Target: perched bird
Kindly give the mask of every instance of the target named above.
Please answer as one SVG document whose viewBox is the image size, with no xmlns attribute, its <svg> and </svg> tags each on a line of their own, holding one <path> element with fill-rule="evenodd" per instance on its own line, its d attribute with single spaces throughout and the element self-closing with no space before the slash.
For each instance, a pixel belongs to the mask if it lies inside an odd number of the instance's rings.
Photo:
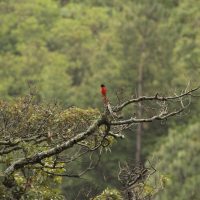
<svg viewBox="0 0 200 200">
<path fill-rule="evenodd" d="M 103 97 L 106 97 L 107 91 L 107 89 L 105 85 L 103 84 L 101 84 L 101 93 Z"/>
<path fill-rule="evenodd" d="M 114 112 L 113 111 L 111 106 L 107 97 L 107 89 L 105 85 L 103 84 L 100 85 L 101 89 L 100 90 L 102 95 L 103 101 L 105 107 L 109 112 L 113 118 L 118 117 L 116 118 L 121 118 L 121 116 L 119 116 Z"/>
<path fill-rule="evenodd" d="M 107 107 L 108 103 L 107 94 L 107 89 L 105 85 L 103 84 L 101 84 L 101 92 L 104 105 L 105 106 Z"/>
</svg>

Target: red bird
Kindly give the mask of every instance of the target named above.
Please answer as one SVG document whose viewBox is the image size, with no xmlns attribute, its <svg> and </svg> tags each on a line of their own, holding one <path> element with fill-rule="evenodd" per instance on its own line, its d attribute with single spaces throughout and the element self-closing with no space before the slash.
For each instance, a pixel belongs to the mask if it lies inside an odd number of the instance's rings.
<svg viewBox="0 0 200 200">
<path fill-rule="evenodd" d="M 103 84 L 101 84 L 101 93 L 103 97 L 106 97 L 107 89 L 105 85 Z"/>
<path fill-rule="evenodd" d="M 108 104 L 107 95 L 106 97 L 107 93 L 107 89 L 105 85 L 103 84 L 101 84 L 101 92 L 103 99 L 104 104 L 107 105 Z"/>
</svg>

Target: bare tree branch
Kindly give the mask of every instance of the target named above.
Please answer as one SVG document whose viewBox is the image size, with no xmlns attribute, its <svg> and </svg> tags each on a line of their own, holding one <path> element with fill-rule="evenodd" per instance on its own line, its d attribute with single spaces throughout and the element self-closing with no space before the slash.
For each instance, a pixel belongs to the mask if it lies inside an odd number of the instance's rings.
<svg viewBox="0 0 200 200">
<path fill-rule="evenodd" d="M 143 101 L 150 101 L 154 100 L 163 101 L 179 99 L 182 97 L 187 96 L 193 95 L 192 93 L 200 89 L 200 86 L 199 86 L 195 88 L 184 92 L 179 95 L 172 96 L 168 96 L 164 97 L 163 95 L 163 97 L 158 95 L 158 93 L 154 96 L 149 96 L 151 97 L 145 96 L 140 97 L 133 99 L 129 99 L 131 100 L 126 101 L 120 105 L 115 107 L 113 110 L 115 112 L 117 112 L 121 110 L 128 105 L 133 103 L 137 103 Z"/>
<path fill-rule="evenodd" d="M 182 112 L 184 109 L 183 107 L 182 109 L 169 113 L 162 113 L 149 118 L 139 119 L 135 118 L 131 118 L 126 120 L 117 121 L 113 121 L 112 120 L 111 125 L 115 125 L 115 126 L 119 125 L 128 124 L 136 123 L 147 122 L 151 122 L 155 120 L 163 120 L 178 114 Z"/>
</svg>

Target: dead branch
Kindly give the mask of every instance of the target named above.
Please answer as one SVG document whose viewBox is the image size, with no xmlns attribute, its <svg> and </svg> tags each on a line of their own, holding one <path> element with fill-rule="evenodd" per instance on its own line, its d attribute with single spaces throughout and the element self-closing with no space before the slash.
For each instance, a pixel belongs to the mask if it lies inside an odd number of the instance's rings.
<svg viewBox="0 0 200 200">
<path fill-rule="evenodd" d="M 147 122 L 151 122 L 155 120 L 163 120 L 178 114 L 182 112 L 185 109 L 183 108 L 181 109 L 173 112 L 167 113 L 161 113 L 152 117 L 148 118 L 140 119 L 135 118 L 131 118 L 126 120 L 117 121 L 113 121 L 112 120 L 111 125 L 117 126 L 118 125 L 130 124 L 135 123 Z"/>
<path fill-rule="evenodd" d="M 165 96 L 159 96 L 158 92 L 155 96 L 149 96 L 151 97 L 146 96 L 142 96 L 137 98 L 131 99 L 122 103 L 122 104 L 115 107 L 114 107 L 113 111 L 116 112 L 120 111 L 121 110 L 128 105 L 133 103 L 137 103 L 143 101 L 165 101 L 179 99 L 186 96 L 193 96 L 192 92 L 193 94 L 194 92 L 199 90 L 200 88 L 200 86 L 199 86 L 195 88 L 187 91 L 185 91 L 179 95 L 169 96 L 163 97 Z"/>
</svg>

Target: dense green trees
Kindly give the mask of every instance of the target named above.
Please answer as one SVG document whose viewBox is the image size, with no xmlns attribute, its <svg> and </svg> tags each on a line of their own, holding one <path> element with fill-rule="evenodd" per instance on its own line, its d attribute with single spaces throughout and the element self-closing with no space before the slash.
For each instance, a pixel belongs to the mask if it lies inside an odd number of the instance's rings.
<svg viewBox="0 0 200 200">
<path fill-rule="evenodd" d="M 165 186 L 166 188 L 164 192 L 159 193 L 157 199 L 161 199 L 165 200 L 173 198 L 177 200 L 182 199 L 182 200 L 193 199 L 198 199 L 200 194 L 199 188 L 199 184 L 200 164 L 198 155 L 200 151 L 199 137 L 199 133 L 200 127 L 199 123 L 189 125 L 188 127 L 178 127 L 175 129 L 170 130 L 169 135 L 163 142 L 163 144 L 153 155 L 157 163 L 155 168 L 161 173 L 165 175 L 168 179 L 168 180 Z"/>
<path fill-rule="evenodd" d="M 10 101 L 15 97 L 23 95 L 31 88 L 37 87 L 38 92 L 37 101 L 44 100 L 50 102 L 57 101 L 65 107 L 72 106 L 97 108 L 103 110 L 99 89 L 100 83 L 105 83 L 108 87 L 108 93 L 111 104 L 127 99 L 131 95 L 138 96 L 139 67 L 143 69 L 142 78 L 143 94 L 154 95 L 158 92 L 160 94 L 173 94 L 183 90 L 190 80 L 192 85 L 199 84 L 200 66 L 200 50 L 199 15 L 200 3 L 194 0 L 185 0 L 181 1 L 175 0 L 166 1 L 158 0 L 153 2 L 140 0 L 122 2 L 121 0 L 87 0 L 83 1 L 77 0 L 35 0 L 31 1 L 21 0 L 0 0 L 0 92 L 1 98 Z M 135 158 L 135 137 L 136 127 L 128 131 L 129 135 L 124 142 L 113 144 L 111 154 L 105 154 L 97 171 L 87 177 L 89 186 L 93 185 L 94 179 L 97 184 L 99 193 L 108 186 L 117 186 L 116 174 L 118 169 L 118 161 L 131 160 Z M 190 113 L 186 113 L 173 121 L 162 124 L 155 122 L 151 125 L 143 123 L 142 150 L 142 158 L 150 156 L 156 145 L 162 145 L 161 138 L 167 136 L 168 128 L 172 127 L 176 132 L 176 124 L 188 124 L 198 121 L 199 111 L 199 101 L 194 99 L 191 106 Z M 73 185 L 72 181 L 63 184 L 66 192 Z M 143 110 L 150 114 L 153 110 L 144 104 Z M 74 182 L 77 191 L 80 187 L 80 181 Z M 188 129 L 188 134 L 193 134 L 192 130 Z M 131 110 L 127 110 L 125 114 L 129 115 Z M 137 105 L 132 109 L 137 110 Z M 170 155 L 167 150 L 166 155 Z"/>
</svg>

